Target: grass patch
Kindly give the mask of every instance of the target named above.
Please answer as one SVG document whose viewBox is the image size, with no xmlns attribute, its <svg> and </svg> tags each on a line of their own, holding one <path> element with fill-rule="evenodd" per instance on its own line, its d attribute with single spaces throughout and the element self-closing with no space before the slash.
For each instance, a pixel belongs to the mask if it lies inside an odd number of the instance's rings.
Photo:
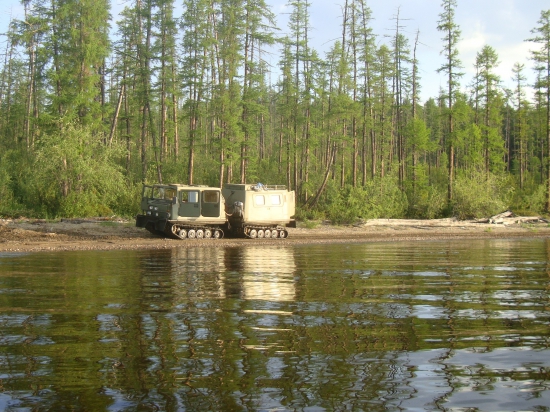
<svg viewBox="0 0 550 412">
<path fill-rule="evenodd" d="M 313 229 L 319 226 L 319 222 L 318 221 L 308 220 L 304 220 L 306 221 L 302 221 L 300 226 L 301 226 L 308 229 Z"/>
<path fill-rule="evenodd" d="M 103 221 L 99 223 L 101 224 L 99 225 L 109 227 L 119 226 L 120 224 L 118 222 L 110 221 Z"/>
</svg>

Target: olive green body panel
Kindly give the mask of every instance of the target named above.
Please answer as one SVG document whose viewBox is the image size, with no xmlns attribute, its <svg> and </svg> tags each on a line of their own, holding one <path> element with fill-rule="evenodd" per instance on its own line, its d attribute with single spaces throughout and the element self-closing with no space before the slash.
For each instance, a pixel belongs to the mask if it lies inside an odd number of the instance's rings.
<svg viewBox="0 0 550 412">
<path fill-rule="evenodd" d="M 148 222 L 154 222 L 156 229 L 162 231 L 160 227 L 168 222 L 172 223 L 181 222 L 199 225 L 222 225 L 226 223 L 225 210 L 225 203 L 220 189 L 203 186 L 171 184 L 167 185 L 144 185 L 142 193 L 141 206 L 142 213 L 136 219 L 136 226 L 145 228 Z"/>
</svg>

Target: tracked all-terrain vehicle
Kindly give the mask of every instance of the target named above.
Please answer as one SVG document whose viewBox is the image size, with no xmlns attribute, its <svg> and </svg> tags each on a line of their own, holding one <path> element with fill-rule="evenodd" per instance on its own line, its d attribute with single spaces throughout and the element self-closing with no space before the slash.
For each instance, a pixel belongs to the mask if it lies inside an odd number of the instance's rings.
<svg viewBox="0 0 550 412">
<path fill-rule="evenodd" d="M 154 234 L 180 239 L 193 238 L 221 238 L 225 235 L 233 237 L 264 238 L 286 238 L 288 234 L 287 227 L 295 227 L 295 191 L 289 191 L 283 186 L 275 186 L 259 184 L 226 184 L 222 189 L 200 185 L 158 184 L 156 185 L 143 185 L 141 204 L 142 213 L 136 216 L 136 226 L 144 228 Z"/>
</svg>

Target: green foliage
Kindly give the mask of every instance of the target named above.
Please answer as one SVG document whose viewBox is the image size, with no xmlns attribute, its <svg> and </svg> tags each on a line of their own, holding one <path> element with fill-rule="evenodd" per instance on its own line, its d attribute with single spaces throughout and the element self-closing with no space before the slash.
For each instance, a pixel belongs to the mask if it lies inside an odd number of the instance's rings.
<svg viewBox="0 0 550 412">
<path fill-rule="evenodd" d="M 27 155 L 14 150 L 8 150 L 0 156 L 0 215 L 12 217 L 43 217 L 39 208 L 39 202 L 33 198 L 33 202 L 26 202 L 27 194 L 33 192 L 26 178 L 32 169 Z"/>
<path fill-rule="evenodd" d="M 264 0 L 245 2 L 184 0 L 182 16 L 176 16 L 172 0 L 130 4 L 120 15 L 116 47 L 110 48 L 108 0 L 52 0 L 48 7 L 31 0 L 25 20 L 13 23 L 6 37 L 5 62 L 0 70 L 0 213 L 56 216 L 134 215 L 139 207 L 141 182 L 192 183 L 214 186 L 226 181 L 292 185 L 300 202 L 321 194 L 314 210 L 298 203 L 297 217 L 307 222 L 327 218 L 337 223 L 380 217 L 433 218 L 451 214 L 461 217 L 488 216 L 511 204 L 523 210 L 544 210 L 543 183 L 547 177 L 548 33 L 550 11 L 544 11 L 531 40 L 539 49 L 532 54 L 537 74 L 535 99 L 530 103 L 523 100 L 521 66 L 516 67 L 517 90 L 513 99 L 501 90 L 496 73 L 498 54 L 488 45 L 479 52 L 471 96 L 461 92 L 462 65 L 457 47 L 461 34 L 455 19 L 456 0 L 442 0 L 437 27 L 443 37 L 442 64 L 438 71 L 446 75 L 446 86 L 423 106 L 411 100 L 421 87 L 406 36 L 398 30 L 390 45 L 378 44 L 370 26 L 371 12 L 364 0 L 346 2 L 344 35 L 323 59 L 311 46 L 309 8 L 315 5 L 304 0 L 290 1 L 289 37 L 280 40 L 280 81 L 272 85 L 264 50 L 275 41 L 274 16 Z M 512 188 L 521 188 L 510 202 Z"/>
<path fill-rule="evenodd" d="M 466 219 L 488 217 L 507 210 L 510 206 L 511 200 L 513 193 L 513 186 L 510 181 L 505 175 L 477 172 L 459 174 L 455 181 L 454 191 L 455 195 L 452 206 L 452 214 L 460 219 Z"/>
<path fill-rule="evenodd" d="M 10 171 L 11 162 L 8 161 L 9 153 L 5 153 L 0 156 L 0 215 L 8 214 L 12 211 L 18 209 L 13 193 L 12 181 L 12 177 Z"/>
<path fill-rule="evenodd" d="M 311 220 L 305 220 L 302 222 L 302 226 L 309 229 L 313 229 L 319 226 L 319 221 Z"/>
<path fill-rule="evenodd" d="M 399 187 L 395 178 L 386 178 L 369 181 L 364 187 L 353 187 L 348 185 L 341 190 L 333 184 L 327 190 L 327 195 L 325 201 L 320 207 L 328 219 L 337 224 L 352 223 L 360 219 L 391 218 L 399 218 L 404 216 L 407 208 L 407 202 L 406 197 Z"/>
<path fill-rule="evenodd" d="M 515 191 L 511 208 L 517 215 L 539 215 L 545 213 L 546 203 L 546 190 L 545 185 L 532 185 L 527 187 L 521 191 Z"/>
<path fill-rule="evenodd" d="M 440 218 L 445 215 L 447 207 L 447 197 L 446 188 L 444 188 L 433 186 L 424 186 L 409 195 L 409 207 L 407 213 L 407 218 L 428 219 Z"/>
<path fill-rule="evenodd" d="M 103 216 L 115 214 L 114 210 L 120 209 L 120 203 L 125 204 L 128 195 L 124 175 L 115 160 L 121 153 L 117 147 L 110 148 L 98 142 L 88 129 L 70 124 L 62 127 L 58 133 L 42 137 L 36 152 L 36 160 L 33 166 L 34 173 L 28 176 L 32 190 L 47 214 L 68 217 Z M 127 204 L 123 210 L 129 211 Z"/>
<path fill-rule="evenodd" d="M 304 222 L 312 221 L 321 220 L 325 217 L 322 211 L 317 208 L 315 209 L 309 209 L 302 207 L 299 205 L 297 205 L 296 212 L 296 220 Z"/>
<path fill-rule="evenodd" d="M 463 161 L 470 168 L 480 168 L 484 165 L 483 150 L 483 144 L 481 131 L 478 125 L 470 123 L 457 133 L 461 147 L 464 151 Z"/>
<path fill-rule="evenodd" d="M 429 145 L 429 141 L 430 131 L 426 124 L 424 120 L 418 119 L 412 119 L 405 128 L 406 133 L 408 137 L 407 142 L 410 148 L 414 151 L 422 151 L 427 150 Z"/>
</svg>

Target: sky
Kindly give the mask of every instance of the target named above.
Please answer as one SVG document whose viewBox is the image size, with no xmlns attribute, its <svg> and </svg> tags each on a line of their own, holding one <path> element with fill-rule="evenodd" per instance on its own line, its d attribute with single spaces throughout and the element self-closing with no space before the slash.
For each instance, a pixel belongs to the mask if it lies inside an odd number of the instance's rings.
<svg viewBox="0 0 550 412">
<path fill-rule="evenodd" d="M 495 69 L 505 87 L 512 87 L 512 66 L 517 62 L 525 65 L 525 73 L 528 77 L 528 82 L 533 82 L 533 64 L 529 59 L 531 50 L 537 49 L 538 45 L 524 40 L 532 37 L 531 30 L 536 27 L 542 10 L 550 9 L 549 0 L 458 0 L 454 18 L 461 31 L 461 40 L 458 46 L 459 58 L 462 62 L 464 75 L 461 81 L 463 88 L 473 80 L 475 57 L 485 44 L 493 47 L 498 54 L 500 65 Z M 437 96 L 441 88 L 446 86 L 445 76 L 436 72 L 444 61 L 440 53 L 443 47 L 442 33 L 436 30 L 441 10 L 441 0 L 367 0 L 367 4 L 372 11 L 373 20 L 371 24 L 379 44 L 389 43 L 395 31 L 395 18 L 399 12 L 403 34 L 407 35 L 411 48 L 418 30 L 420 46 L 417 51 L 421 80 L 421 100 Z M 345 0 L 310 0 L 311 38 L 312 45 L 322 57 L 340 35 L 342 18 L 341 8 Z M 23 9 L 18 0 L 0 0 L 0 34 L 6 31 L 10 18 L 23 19 Z M 288 0 L 266 0 L 277 17 L 278 25 L 282 33 L 287 32 L 287 24 L 289 11 Z M 124 7 L 126 0 L 111 0 L 113 18 L 117 20 L 116 14 Z M 0 52 L 3 48 L 4 38 L 0 36 Z M 274 55 L 272 64 L 276 66 L 278 57 Z"/>
</svg>

